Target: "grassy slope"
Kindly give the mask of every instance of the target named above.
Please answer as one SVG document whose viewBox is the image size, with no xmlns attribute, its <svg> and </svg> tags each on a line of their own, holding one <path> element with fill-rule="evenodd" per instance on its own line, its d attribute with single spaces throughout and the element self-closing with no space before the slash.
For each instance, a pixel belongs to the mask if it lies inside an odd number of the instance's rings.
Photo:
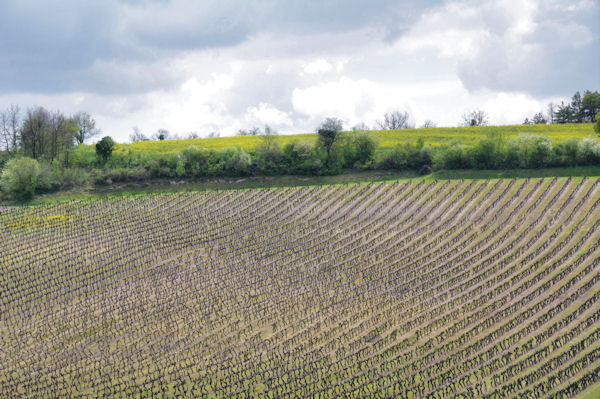
<svg viewBox="0 0 600 399">
<path fill-rule="evenodd" d="M 388 150 L 399 144 L 414 143 L 421 137 L 426 144 L 435 146 L 448 143 L 454 139 L 468 145 L 472 144 L 483 135 L 495 132 L 500 132 L 508 138 L 515 137 L 520 133 L 542 134 L 550 137 L 555 141 L 559 142 L 570 137 L 584 138 L 594 134 L 593 124 L 568 124 L 556 125 L 521 125 L 469 127 L 435 128 L 374 131 L 373 133 L 380 139 L 378 150 L 383 151 Z M 236 136 L 232 137 L 204 138 L 192 139 L 138 142 L 131 144 L 120 144 L 116 152 L 123 152 L 128 150 L 155 155 L 166 154 L 182 150 L 192 145 L 202 148 L 215 149 L 219 150 L 227 147 L 238 146 L 246 150 L 253 150 L 260 142 L 260 136 Z M 312 142 L 316 141 L 316 134 L 297 134 L 295 135 L 280 135 L 279 137 L 283 145 L 296 140 L 304 140 Z M 86 146 L 86 151 L 93 151 L 93 146 Z"/>
<path fill-rule="evenodd" d="M 39 195 L 28 205 L 32 205 L 90 199 L 104 199 L 114 197 L 148 195 L 156 193 L 189 192 L 209 190 L 227 190 L 318 185 L 341 184 L 354 182 L 410 180 L 486 179 L 552 177 L 600 176 L 600 167 L 572 167 L 568 168 L 491 170 L 447 170 L 439 171 L 429 175 L 423 176 L 411 171 L 379 171 L 349 172 L 334 176 L 283 176 L 263 177 L 198 179 L 187 181 L 176 179 L 157 179 L 145 184 L 136 183 L 122 184 L 114 184 L 110 186 L 89 187 L 84 189 L 77 189 Z M 0 204 L 14 205 L 13 203 L 0 197 Z"/>
</svg>

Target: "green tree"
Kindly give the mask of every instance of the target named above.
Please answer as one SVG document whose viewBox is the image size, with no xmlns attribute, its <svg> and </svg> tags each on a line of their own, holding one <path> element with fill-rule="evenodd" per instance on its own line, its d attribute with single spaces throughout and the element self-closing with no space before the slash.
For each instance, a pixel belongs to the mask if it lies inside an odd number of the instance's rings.
<svg viewBox="0 0 600 399">
<path fill-rule="evenodd" d="M 106 161 L 109 159 L 112 153 L 116 146 L 116 144 L 112 138 L 108 136 L 103 137 L 97 144 L 96 142 L 95 148 L 97 156 Z"/>
<path fill-rule="evenodd" d="M 595 117 L 596 122 L 595 123 L 594 128 L 597 134 L 600 135 L 600 112 L 598 112 Z"/>
<path fill-rule="evenodd" d="M 571 105 L 562 103 L 558 107 L 558 108 L 554 115 L 554 121 L 559 124 L 572 123 L 576 121 L 575 113 Z"/>
<path fill-rule="evenodd" d="M 35 159 L 25 157 L 8 160 L 0 178 L 0 186 L 3 191 L 20 201 L 25 201 L 32 198 L 39 183 L 39 179 L 41 171 L 39 164 Z"/>
<path fill-rule="evenodd" d="M 326 164 L 329 169 L 332 165 L 332 150 L 334 145 L 339 134 L 342 130 L 342 120 L 335 118 L 328 118 L 323 122 L 322 122 L 317 131 L 318 135 L 318 145 L 325 149 L 327 157 L 326 158 Z"/>
<path fill-rule="evenodd" d="M 378 144 L 378 138 L 366 130 L 354 130 L 348 134 L 344 143 L 344 161 L 347 167 L 359 167 L 363 168 L 371 166 L 373 164 L 376 148 Z"/>
<path fill-rule="evenodd" d="M 583 121 L 582 99 L 581 95 L 579 91 L 578 91 L 573 95 L 570 107 L 572 111 L 573 115 L 572 122 L 577 123 L 582 123 Z"/>
<path fill-rule="evenodd" d="M 596 91 L 594 92 L 586 91 L 583 97 L 582 102 L 582 109 L 583 117 L 585 122 L 593 122 L 598 120 L 598 115 L 600 112 L 600 93 Z"/>
</svg>

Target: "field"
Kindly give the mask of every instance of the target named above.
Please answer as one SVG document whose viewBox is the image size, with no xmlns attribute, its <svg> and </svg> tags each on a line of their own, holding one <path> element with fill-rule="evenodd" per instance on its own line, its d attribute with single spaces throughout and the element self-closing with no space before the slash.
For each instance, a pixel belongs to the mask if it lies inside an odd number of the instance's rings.
<svg viewBox="0 0 600 399">
<path fill-rule="evenodd" d="M 515 137 L 520 133 L 526 133 L 546 135 L 558 142 L 570 137 L 584 138 L 590 136 L 595 136 L 592 123 L 582 124 L 525 125 L 499 126 L 469 127 L 435 128 L 373 131 L 373 134 L 380 138 L 378 151 L 386 151 L 399 144 L 414 143 L 421 137 L 426 144 L 435 146 L 448 143 L 453 140 L 457 140 L 466 145 L 470 145 L 474 143 L 481 137 L 493 132 L 499 132 L 508 138 Z M 238 146 L 246 150 L 253 150 L 260 142 L 260 136 L 236 136 L 232 137 L 205 138 L 176 140 L 135 142 L 131 144 L 121 144 L 116 152 L 124 152 L 130 150 L 147 154 L 156 155 L 165 154 L 183 150 L 191 145 L 203 148 L 219 150 L 228 147 Z M 289 135 L 281 134 L 279 137 L 283 146 L 284 145 L 295 140 L 316 142 L 316 134 L 303 134 Z M 93 150 L 92 146 L 88 146 L 89 151 Z"/>
<path fill-rule="evenodd" d="M 180 193 L 0 209 L 0 397 L 322 397 L 486 397 L 590 397 L 600 389 L 600 178 L 536 178 L 526 179 L 417 181 Z"/>
</svg>

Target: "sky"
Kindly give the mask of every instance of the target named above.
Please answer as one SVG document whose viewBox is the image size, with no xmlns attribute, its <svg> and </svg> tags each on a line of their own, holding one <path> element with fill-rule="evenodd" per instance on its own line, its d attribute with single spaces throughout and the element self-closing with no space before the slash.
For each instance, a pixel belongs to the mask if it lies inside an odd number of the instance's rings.
<svg viewBox="0 0 600 399">
<path fill-rule="evenodd" d="M 0 110 L 16 103 L 23 111 L 36 105 L 70 114 L 84 110 L 94 117 L 103 134 L 125 143 L 135 126 L 148 136 L 162 128 L 183 137 L 190 133 L 232 135 L 240 129 L 269 126 L 282 134 L 313 132 L 327 116 L 341 119 L 346 129 L 363 123 L 372 128 L 387 111 L 407 111 L 416 127 L 430 119 L 438 126 L 458 126 L 462 114 L 477 108 L 487 112 L 491 124 L 515 124 L 545 109 L 549 102 L 567 101 L 576 91 L 600 89 L 600 0 L 498 0 L 460 1 L 337 0 L 0 0 Z"/>
</svg>

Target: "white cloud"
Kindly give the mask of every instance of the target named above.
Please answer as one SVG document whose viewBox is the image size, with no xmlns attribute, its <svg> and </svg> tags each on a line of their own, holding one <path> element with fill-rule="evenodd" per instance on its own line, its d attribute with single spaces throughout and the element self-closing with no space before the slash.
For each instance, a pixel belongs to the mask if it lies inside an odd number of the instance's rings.
<svg viewBox="0 0 600 399">
<path fill-rule="evenodd" d="M 326 72 L 332 69 L 333 67 L 327 60 L 323 59 L 317 59 L 305 65 L 303 69 L 303 73 L 313 74 L 322 72 Z"/>
<path fill-rule="evenodd" d="M 249 107 L 244 118 L 248 126 L 261 126 L 268 125 L 278 129 L 282 127 L 291 127 L 293 123 L 288 113 L 281 111 L 267 103 L 262 102 L 257 106 L 253 106 Z"/>
</svg>

